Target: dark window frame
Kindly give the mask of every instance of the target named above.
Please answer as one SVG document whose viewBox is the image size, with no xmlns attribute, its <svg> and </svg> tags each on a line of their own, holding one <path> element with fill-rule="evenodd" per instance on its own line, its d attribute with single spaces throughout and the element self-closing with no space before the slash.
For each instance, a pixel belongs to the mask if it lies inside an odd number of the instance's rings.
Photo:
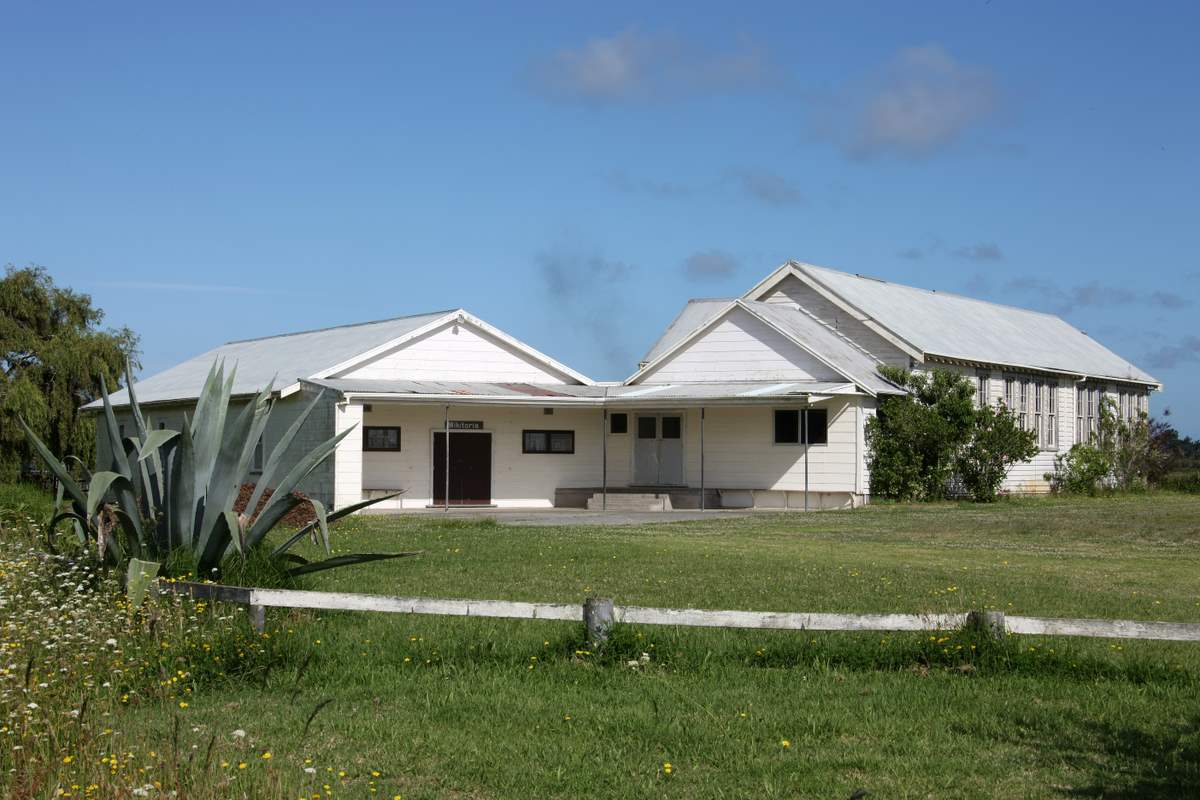
<svg viewBox="0 0 1200 800">
<path fill-rule="evenodd" d="M 523 429 L 521 438 L 522 454 L 543 455 L 570 455 L 575 454 L 575 430 L 557 429 Z M 556 450 L 551 447 L 552 438 L 556 435 L 570 435 L 570 450 Z M 528 449 L 527 438 L 530 434 L 545 436 L 545 450 Z"/>
<path fill-rule="evenodd" d="M 613 435 L 627 435 L 629 430 L 628 421 L 628 412 L 615 412 L 609 414 L 609 433 Z M 616 430 L 616 422 L 617 418 L 621 418 L 621 430 Z"/>
<path fill-rule="evenodd" d="M 362 440 L 362 448 L 364 452 L 398 452 L 402 451 L 402 437 L 401 426 L 379 426 L 373 425 L 363 427 Z M 396 437 L 396 447 L 373 447 L 369 445 L 369 432 L 378 430 L 382 430 L 395 431 Z"/>
<path fill-rule="evenodd" d="M 814 439 L 810 432 L 807 446 L 828 446 L 829 409 L 822 408 L 790 409 L 783 409 L 774 409 L 772 418 L 773 422 L 773 445 L 789 447 L 806 445 L 805 439 L 806 429 L 813 432 L 820 431 Z M 796 441 L 779 439 L 779 417 L 781 413 L 796 414 Z M 809 421 L 813 416 L 823 419 L 824 425 L 816 425 Z"/>
</svg>

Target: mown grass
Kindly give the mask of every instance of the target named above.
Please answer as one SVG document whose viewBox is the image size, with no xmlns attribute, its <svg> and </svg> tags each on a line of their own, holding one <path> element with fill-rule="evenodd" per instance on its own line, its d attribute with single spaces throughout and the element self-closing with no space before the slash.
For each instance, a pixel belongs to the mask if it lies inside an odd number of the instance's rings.
<svg viewBox="0 0 1200 800">
<path fill-rule="evenodd" d="M 998 646 L 967 634 L 915 635 L 833 634 L 623 627 L 604 654 L 585 651 L 580 627 L 566 623 L 278 611 L 269 615 L 270 636 L 289 638 L 287 662 L 248 679 L 197 688 L 183 711 L 168 701 L 114 709 L 111 726 L 134 753 L 170 742 L 180 718 L 182 752 L 215 737 L 227 767 L 212 766 L 214 791 L 189 782 L 183 796 L 528 797 L 846 797 L 861 787 L 876 797 L 1187 797 L 1200 793 L 1200 645 L 1012 636 Z M 878 506 L 859 511 L 619 528 L 534 528 L 420 517 L 360 517 L 341 525 L 334 539 L 344 551 L 421 549 L 423 556 L 313 576 L 305 588 L 397 594 L 579 602 L 587 595 L 607 595 L 629 604 L 810 611 L 956 611 L 993 606 L 1016 614 L 1200 621 L 1200 498 L 1163 494 L 1135 497 L 1009 501 L 993 505 Z"/>
</svg>

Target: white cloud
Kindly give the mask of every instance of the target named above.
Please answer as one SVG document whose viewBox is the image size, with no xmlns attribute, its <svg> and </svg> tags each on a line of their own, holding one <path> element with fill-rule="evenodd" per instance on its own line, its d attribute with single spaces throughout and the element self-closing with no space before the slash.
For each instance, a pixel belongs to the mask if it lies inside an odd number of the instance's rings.
<svg viewBox="0 0 1200 800">
<path fill-rule="evenodd" d="M 733 275 L 737 270 L 739 265 L 738 261 L 733 255 L 716 249 L 694 253 L 684 260 L 682 267 L 684 273 L 687 277 L 695 279 L 719 279 Z"/>
<path fill-rule="evenodd" d="M 732 50 L 722 52 L 702 44 L 664 35 L 649 35 L 630 29 L 611 36 L 592 38 L 578 46 L 564 48 L 533 65 L 532 75 L 536 88 L 552 99 L 601 103 L 610 103 L 667 100 L 702 94 L 718 94 L 759 89 L 776 82 L 778 73 L 763 48 L 743 36 Z"/>
<path fill-rule="evenodd" d="M 930 44 L 901 50 L 891 62 L 871 76 L 863 86 L 840 93 L 818 115 L 818 134 L 837 143 L 852 158 L 866 158 L 888 155 L 910 158 L 929 157 L 956 143 L 970 131 L 994 117 L 1000 106 L 1000 89 L 990 71 L 957 61 L 938 44 Z"/>
</svg>

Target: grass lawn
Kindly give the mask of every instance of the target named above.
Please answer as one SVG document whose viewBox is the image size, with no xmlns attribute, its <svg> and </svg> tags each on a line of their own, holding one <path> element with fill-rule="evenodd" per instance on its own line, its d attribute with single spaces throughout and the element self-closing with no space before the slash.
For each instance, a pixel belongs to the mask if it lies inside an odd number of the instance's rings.
<svg viewBox="0 0 1200 800">
<path fill-rule="evenodd" d="M 566 623 L 275 611 L 268 615 L 269 636 L 293 639 L 299 661 L 252 678 L 198 689 L 186 709 L 146 703 L 113 711 L 114 748 L 164 747 L 181 719 L 183 750 L 214 735 L 232 774 L 222 796 L 465 798 L 596 797 L 848 797 L 859 787 L 880 798 L 953 797 L 1200 797 L 1200 644 L 1012 637 L 998 649 L 965 635 L 892 635 L 622 627 L 605 655 L 581 652 L 581 626 Z M 610 596 L 624 604 L 770 610 L 946 612 L 995 607 L 1011 614 L 1200 621 L 1200 498 L 1162 494 L 1127 498 L 1013 500 L 992 505 L 874 506 L 862 510 L 634 527 L 515 527 L 423 517 L 355 517 L 334 530 L 339 551 L 422 550 L 424 555 L 312 576 L 304 588 L 389 594 L 578 602 L 586 595 Z"/>
</svg>

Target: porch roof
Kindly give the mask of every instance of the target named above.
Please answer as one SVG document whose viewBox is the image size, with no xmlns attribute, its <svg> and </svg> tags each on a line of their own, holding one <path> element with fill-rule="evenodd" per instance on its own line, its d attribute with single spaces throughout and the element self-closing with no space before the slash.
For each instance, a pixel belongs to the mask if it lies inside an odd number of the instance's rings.
<svg viewBox="0 0 1200 800">
<path fill-rule="evenodd" d="M 778 402 L 782 399 L 813 399 L 831 396 L 860 394 L 858 387 L 849 382 L 795 381 L 762 381 L 719 383 L 676 383 L 645 385 L 583 385 L 348 379 L 310 379 L 305 383 L 339 392 L 342 396 L 381 401 L 438 403 L 554 406 L 559 405 L 600 407 L 611 406 L 625 407 L 704 404 L 747 405 Z"/>
</svg>

